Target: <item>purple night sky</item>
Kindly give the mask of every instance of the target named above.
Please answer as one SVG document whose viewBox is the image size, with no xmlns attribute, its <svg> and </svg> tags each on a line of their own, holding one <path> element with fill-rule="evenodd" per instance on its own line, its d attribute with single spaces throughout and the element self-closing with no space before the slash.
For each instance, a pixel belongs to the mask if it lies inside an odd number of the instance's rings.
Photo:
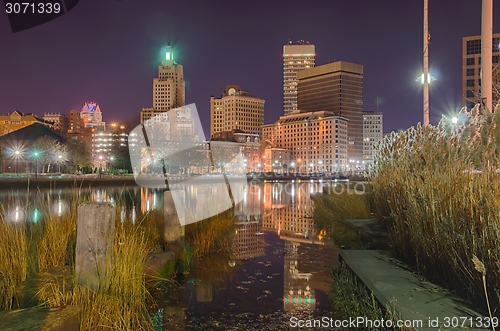
<svg viewBox="0 0 500 331">
<path fill-rule="evenodd" d="M 82 0 L 75 8 L 58 19 L 26 31 L 12 33 L 5 13 L 0 13 L 0 115 L 5 115 L 15 110 L 42 115 L 46 112 L 67 113 L 70 108 L 80 110 L 85 101 L 95 101 L 100 105 L 105 122 L 122 120 L 139 113 L 142 107 L 152 107 L 152 79 L 156 77 L 162 49 L 169 41 L 174 48 L 176 61 L 183 65 L 186 84 L 186 103 L 196 103 L 205 131 L 209 133 L 209 96 L 219 97 L 227 84 L 235 84 L 255 95 L 265 99 L 265 123 L 273 123 L 282 113 L 282 46 L 289 40 L 307 40 L 316 45 L 316 65 L 341 60 L 364 64 L 364 110 L 377 111 L 377 97 L 380 111 L 384 113 L 384 131 L 409 127 L 422 120 L 422 89 L 414 79 L 422 73 L 423 1 L 380 0 L 376 1 L 361 0 L 263 1 L 240 2 L 236 1 Z M 430 71 L 437 79 L 430 87 L 431 123 L 436 124 L 443 113 L 459 110 L 461 103 L 461 60 L 462 37 L 481 34 L 481 1 L 468 0 L 440 1 L 429 0 L 429 29 L 431 36 L 429 52 Z M 500 4 L 494 10 L 494 32 L 500 32 Z"/>
</svg>

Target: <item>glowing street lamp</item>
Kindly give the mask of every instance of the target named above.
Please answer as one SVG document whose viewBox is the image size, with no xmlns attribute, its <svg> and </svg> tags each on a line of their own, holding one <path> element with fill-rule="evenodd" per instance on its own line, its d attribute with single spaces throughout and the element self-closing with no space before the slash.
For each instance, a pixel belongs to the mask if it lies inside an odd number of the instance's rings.
<svg viewBox="0 0 500 331">
<path fill-rule="evenodd" d="M 37 177 L 38 173 L 38 159 L 39 153 L 40 152 L 36 151 L 33 154 L 34 159 L 35 157 L 35 178 L 39 178 Z"/>
<path fill-rule="evenodd" d="M 17 150 L 14 152 L 16 161 L 15 169 L 16 175 L 18 172 L 18 162 L 20 154 L 20 152 L 21 151 Z"/>
<path fill-rule="evenodd" d="M 112 156 L 111 155 L 109 159 L 110 163 L 109 161 L 110 165 L 110 169 L 108 170 L 112 170 L 112 164 L 114 160 L 114 157 Z M 109 174 L 109 171 L 108 172 Z"/>
<path fill-rule="evenodd" d="M 61 169 L 62 155 L 58 155 L 59 170 L 59 173 L 61 173 Z"/>
<path fill-rule="evenodd" d="M 99 157 L 100 162 L 99 160 L 99 178 L 102 178 L 102 163 L 103 157 L 101 154 Z"/>
</svg>

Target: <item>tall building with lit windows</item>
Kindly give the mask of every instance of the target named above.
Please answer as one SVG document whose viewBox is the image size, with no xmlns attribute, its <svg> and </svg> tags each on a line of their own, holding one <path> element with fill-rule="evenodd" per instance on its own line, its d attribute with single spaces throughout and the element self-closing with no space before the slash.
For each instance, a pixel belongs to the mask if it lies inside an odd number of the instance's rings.
<svg viewBox="0 0 500 331">
<path fill-rule="evenodd" d="M 169 45 L 167 48 L 162 63 L 158 68 L 158 77 L 153 79 L 153 108 L 143 108 L 141 112 L 141 123 L 143 123 L 149 119 L 159 114 L 175 108 L 181 107 L 185 105 L 185 85 L 183 77 L 183 66 L 175 62 L 174 57 L 174 53 Z"/>
<path fill-rule="evenodd" d="M 476 103 L 480 103 L 481 99 L 481 71 L 481 35 L 473 36 L 463 37 L 462 46 L 462 55 L 463 59 L 462 72 L 462 91 L 463 105 L 471 109 Z M 500 88 L 500 33 L 493 34 L 492 47 L 493 83 Z M 500 98 L 493 87 L 493 106 L 497 103 Z"/>
<path fill-rule="evenodd" d="M 260 137 L 261 131 L 261 127 L 264 123 L 264 108 L 265 100 L 251 95 L 246 91 L 242 90 L 236 85 L 227 85 L 225 90 L 220 98 L 210 97 L 210 111 L 211 117 L 210 127 L 211 137 L 220 132 L 231 131 L 238 129 L 246 133 L 258 134 Z"/>
<path fill-rule="evenodd" d="M 377 112 L 363 111 L 363 161 L 368 165 L 373 164 L 374 156 L 377 151 L 375 147 L 383 138 L 383 116 L 382 112 Z"/>
<path fill-rule="evenodd" d="M 302 70 L 297 73 L 298 85 L 298 106 L 301 111 L 330 111 L 349 120 L 348 133 L 348 158 L 350 164 L 361 164 L 363 159 L 363 120 L 362 116 L 363 106 L 363 65 L 342 61 L 331 63 Z"/>
<path fill-rule="evenodd" d="M 315 46 L 306 41 L 300 41 L 294 44 L 290 40 L 288 44 L 283 46 L 283 105 L 284 115 L 290 115 L 293 111 L 298 109 L 297 96 L 297 72 L 302 69 L 314 67 L 315 63 Z"/>
</svg>

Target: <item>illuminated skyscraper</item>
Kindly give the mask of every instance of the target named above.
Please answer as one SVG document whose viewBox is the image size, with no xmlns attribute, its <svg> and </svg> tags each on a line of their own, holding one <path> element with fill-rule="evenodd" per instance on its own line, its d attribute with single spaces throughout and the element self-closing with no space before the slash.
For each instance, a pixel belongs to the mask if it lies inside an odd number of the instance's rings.
<svg viewBox="0 0 500 331">
<path fill-rule="evenodd" d="M 299 70 L 314 67 L 315 63 L 315 46 L 305 41 L 300 41 L 296 44 L 293 44 L 290 40 L 289 44 L 283 46 L 283 105 L 284 115 L 289 115 L 293 111 L 298 109 L 297 94 L 297 83 L 298 83 L 296 75 Z"/>
<path fill-rule="evenodd" d="M 343 61 L 339 61 L 307 69 L 302 70 L 297 73 L 298 85 L 298 104 L 300 111 L 330 111 L 337 115 L 348 119 L 347 136 L 348 140 L 347 153 L 350 169 L 359 168 L 363 158 L 363 118 L 362 114 L 363 108 L 363 65 Z"/>
<path fill-rule="evenodd" d="M 153 108 L 143 108 L 141 112 L 141 123 L 159 114 L 172 109 L 184 106 L 185 104 L 185 84 L 183 78 L 183 66 L 175 62 L 173 52 L 169 46 L 167 46 L 164 59 L 158 69 L 158 77 L 153 79 Z"/>
<path fill-rule="evenodd" d="M 95 128 L 99 127 L 100 128 L 105 129 L 105 124 L 102 120 L 102 114 L 101 110 L 99 106 L 96 102 L 85 102 L 80 113 L 80 116 L 84 123 L 84 128 L 90 127 Z"/>
</svg>

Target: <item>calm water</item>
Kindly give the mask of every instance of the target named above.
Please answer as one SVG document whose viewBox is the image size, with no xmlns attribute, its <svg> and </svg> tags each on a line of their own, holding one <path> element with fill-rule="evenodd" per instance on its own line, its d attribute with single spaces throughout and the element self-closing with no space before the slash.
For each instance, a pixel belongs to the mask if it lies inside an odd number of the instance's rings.
<svg viewBox="0 0 500 331">
<path fill-rule="evenodd" d="M 213 256 L 200 262 L 182 281 L 177 290 L 168 293 L 154 292 L 153 296 L 159 308 L 159 330 L 288 330 L 291 317 L 305 318 L 331 316 L 332 307 L 328 298 L 329 289 L 332 279 L 330 274 L 332 266 L 338 261 L 338 250 L 325 242 L 315 232 L 311 217 L 312 208 L 310 195 L 321 191 L 323 186 L 332 184 L 328 181 L 294 181 L 265 183 L 249 185 L 242 202 L 235 207 L 235 220 L 236 226 L 233 259 L 226 256 Z M 67 190 L 46 190 L 39 192 L 0 192 L 0 201 L 6 210 L 7 218 L 12 221 L 36 221 L 39 217 L 38 206 L 46 200 L 54 214 L 63 214 L 67 207 L 66 198 L 73 193 Z M 135 220 L 141 212 L 163 208 L 163 191 L 135 188 L 125 190 L 119 188 L 93 189 L 89 192 L 93 201 L 126 201 L 126 206 L 121 211 L 121 217 Z M 196 197 L 197 187 L 185 187 L 186 195 Z M 80 194 L 86 193 L 79 189 Z"/>
</svg>

